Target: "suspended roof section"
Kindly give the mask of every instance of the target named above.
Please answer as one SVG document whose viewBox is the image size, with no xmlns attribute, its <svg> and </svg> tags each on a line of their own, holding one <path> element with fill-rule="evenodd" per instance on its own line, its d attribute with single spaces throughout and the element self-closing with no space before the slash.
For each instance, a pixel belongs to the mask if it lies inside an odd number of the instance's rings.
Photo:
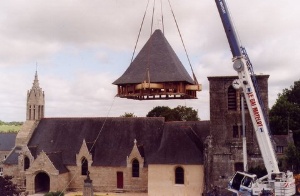
<svg viewBox="0 0 300 196">
<path fill-rule="evenodd" d="M 144 82 L 144 81 L 149 82 L 159 83 L 164 82 L 176 82 L 180 81 L 182 82 L 186 82 L 190 84 L 194 84 L 193 80 L 188 73 L 174 51 L 163 34 L 161 30 L 157 29 L 151 36 L 144 46 L 130 65 L 121 77 L 116 80 L 113 84 L 117 85 L 128 84 L 136 84 Z"/>
</svg>

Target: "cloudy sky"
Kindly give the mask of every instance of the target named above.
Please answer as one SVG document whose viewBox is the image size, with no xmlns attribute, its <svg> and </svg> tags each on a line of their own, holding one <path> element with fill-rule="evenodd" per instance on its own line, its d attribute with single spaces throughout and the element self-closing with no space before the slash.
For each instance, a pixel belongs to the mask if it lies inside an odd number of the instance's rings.
<svg viewBox="0 0 300 196">
<path fill-rule="evenodd" d="M 145 9 L 147 4 L 147 0 L 62 0 L 52 1 L 30 0 L 1 0 L 0 7 L 0 121 L 25 121 L 25 115 L 27 90 L 31 89 L 36 68 L 38 72 L 40 84 L 46 95 L 45 117 L 82 117 L 105 116 L 119 116 L 128 111 L 138 116 L 144 116 L 154 107 L 160 105 L 174 107 L 178 105 L 184 105 L 198 110 L 199 116 L 203 121 L 209 119 L 209 109 L 208 76 L 237 75 L 232 68 L 231 55 L 224 31 L 215 4 L 214 0 L 170 0 L 193 67 L 199 82 L 203 84 L 203 91 L 198 93 L 199 100 L 158 101 L 138 101 L 115 98 L 116 87 L 111 83 L 122 75 L 129 65 Z M 283 88 L 287 88 L 300 78 L 300 37 L 300 0 L 283 1 L 279 0 L 237 0 L 227 0 L 242 43 L 246 47 L 256 73 L 269 74 L 269 108 L 275 103 L 277 96 Z M 186 68 L 190 72 L 189 66 L 167 0 L 162 0 L 165 35 Z M 150 35 L 150 29 L 153 0 L 150 1 L 137 49 L 139 51 Z M 161 14 L 159 1 L 156 1 L 153 28 L 161 28 Z"/>
</svg>

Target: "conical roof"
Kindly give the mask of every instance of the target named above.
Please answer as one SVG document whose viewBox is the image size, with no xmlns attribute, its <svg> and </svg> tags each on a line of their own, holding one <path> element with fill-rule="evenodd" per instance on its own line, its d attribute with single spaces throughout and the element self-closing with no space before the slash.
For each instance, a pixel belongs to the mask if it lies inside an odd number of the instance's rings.
<svg viewBox="0 0 300 196">
<path fill-rule="evenodd" d="M 113 84 L 117 85 L 126 84 L 134 84 L 141 83 L 145 81 L 149 82 L 148 79 L 148 68 L 149 70 L 149 74 L 150 82 L 154 83 L 165 82 L 176 82 L 181 81 L 189 83 L 194 84 L 192 79 L 186 70 L 174 51 L 161 31 L 162 30 L 157 29 L 151 36 L 144 46 L 130 65 L 121 77 L 116 80 Z"/>
</svg>

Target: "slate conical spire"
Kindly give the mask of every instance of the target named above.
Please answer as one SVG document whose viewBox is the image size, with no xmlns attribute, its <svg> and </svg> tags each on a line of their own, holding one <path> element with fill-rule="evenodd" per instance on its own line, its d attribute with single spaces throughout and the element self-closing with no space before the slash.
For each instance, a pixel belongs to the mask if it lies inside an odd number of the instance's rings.
<svg viewBox="0 0 300 196">
<path fill-rule="evenodd" d="M 122 76 L 116 80 L 113 84 L 118 85 L 118 97 L 137 99 L 164 99 L 183 98 L 185 99 L 196 98 L 196 91 L 200 91 L 201 86 L 195 83 L 186 70 L 162 32 L 159 29 L 154 32 Z"/>
</svg>

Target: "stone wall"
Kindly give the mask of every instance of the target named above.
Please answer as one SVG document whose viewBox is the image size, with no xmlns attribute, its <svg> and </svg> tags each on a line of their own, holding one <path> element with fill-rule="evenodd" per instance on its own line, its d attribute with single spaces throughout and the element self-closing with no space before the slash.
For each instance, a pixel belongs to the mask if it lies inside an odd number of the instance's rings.
<svg viewBox="0 0 300 196">
<path fill-rule="evenodd" d="M 132 177 L 131 168 L 125 167 L 95 167 L 93 166 L 89 168 L 90 178 L 93 182 L 94 191 L 107 192 L 123 191 L 126 192 L 147 192 L 148 175 L 148 168 L 144 168 L 140 169 L 140 177 Z M 81 175 L 80 167 L 74 166 L 68 166 L 68 170 L 70 171 L 69 178 L 73 179 L 70 184 L 68 189 L 74 191 L 82 190 L 83 188 L 84 180 L 86 179 L 86 175 Z M 124 189 L 117 189 L 117 172 L 123 172 L 123 183 Z"/>
<path fill-rule="evenodd" d="M 202 195 L 204 188 L 204 165 L 180 165 L 184 170 L 184 184 L 175 184 L 175 169 L 179 165 L 163 165 L 159 164 L 157 165 L 149 165 L 149 169 L 148 194 L 150 196 L 164 195 L 181 196 L 185 196 Z"/>
</svg>

